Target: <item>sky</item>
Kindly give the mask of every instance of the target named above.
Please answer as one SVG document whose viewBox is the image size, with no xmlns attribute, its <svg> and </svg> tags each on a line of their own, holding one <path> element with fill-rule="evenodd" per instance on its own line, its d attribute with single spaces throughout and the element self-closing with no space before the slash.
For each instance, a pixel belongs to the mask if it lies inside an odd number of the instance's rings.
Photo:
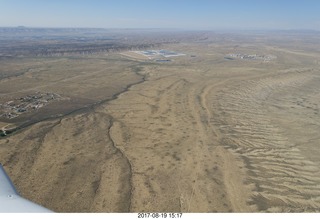
<svg viewBox="0 0 320 219">
<path fill-rule="evenodd" d="M 32 27 L 74 27 L 109 28 L 164 28 L 204 30 L 225 29 L 250 30 L 260 30 L 267 29 L 272 30 L 307 29 L 320 30 L 320 0 L 0 0 L 0 27 L 7 27 L 21 26 Z"/>
</svg>

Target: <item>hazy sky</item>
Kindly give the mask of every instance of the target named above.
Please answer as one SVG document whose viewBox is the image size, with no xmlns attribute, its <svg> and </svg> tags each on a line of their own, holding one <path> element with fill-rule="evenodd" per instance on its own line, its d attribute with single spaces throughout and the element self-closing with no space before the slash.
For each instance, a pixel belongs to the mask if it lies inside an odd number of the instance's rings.
<svg viewBox="0 0 320 219">
<path fill-rule="evenodd" d="M 0 26 L 56 27 L 91 27 L 114 28 L 171 28 L 194 29 L 303 29 L 313 29 L 320 30 L 320 0 L 0 0 Z"/>
</svg>

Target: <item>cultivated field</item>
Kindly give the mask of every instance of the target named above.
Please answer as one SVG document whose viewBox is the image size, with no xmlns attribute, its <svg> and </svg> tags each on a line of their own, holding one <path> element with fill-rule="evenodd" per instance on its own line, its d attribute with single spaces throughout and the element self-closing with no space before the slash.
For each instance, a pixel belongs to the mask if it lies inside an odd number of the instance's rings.
<svg viewBox="0 0 320 219">
<path fill-rule="evenodd" d="M 23 195 L 55 211 L 64 212 L 268 212 L 318 212 L 320 208 L 320 154 L 319 150 L 320 130 L 320 61 L 319 48 L 312 43 L 320 39 L 319 35 L 297 35 L 270 33 L 266 37 L 259 35 L 210 35 L 206 37 L 162 45 L 162 49 L 187 54 L 179 57 L 171 57 L 169 62 L 159 63 L 152 59 L 148 60 L 131 52 L 117 52 L 84 57 L 47 57 L 2 59 L 0 68 L 7 76 L 0 80 L 0 104 L 36 92 L 52 92 L 58 94 L 63 98 L 38 110 L 24 114 L 14 119 L 1 119 L 0 126 L 9 125 L 22 128 L 0 139 L 0 160 Z M 267 61 L 260 59 L 227 59 L 227 54 L 244 54 L 277 57 Z"/>
</svg>

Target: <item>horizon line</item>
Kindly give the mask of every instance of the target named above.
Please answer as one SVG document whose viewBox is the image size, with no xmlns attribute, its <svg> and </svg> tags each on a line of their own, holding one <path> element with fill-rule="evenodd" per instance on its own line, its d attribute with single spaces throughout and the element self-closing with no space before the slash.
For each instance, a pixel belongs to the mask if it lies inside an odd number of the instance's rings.
<svg viewBox="0 0 320 219">
<path fill-rule="evenodd" d="M 0 26 L 0 28 L 10 28 L 15 29 L 13 28 L 19 29 L 17 28 L 24 29 L 89 29 L 110 30 L 166 30 L 187 31 L 241 31 L 293 31 L 297 31 L 320 32 L 318 29 L 305 28 L 180 28 L 152 27 L 71 27 L 73 26 L 67 27 L 57 26 L 53 27 L 47 26 L 26 26 L 23 25 L 19 26 Z"/>
</svg>

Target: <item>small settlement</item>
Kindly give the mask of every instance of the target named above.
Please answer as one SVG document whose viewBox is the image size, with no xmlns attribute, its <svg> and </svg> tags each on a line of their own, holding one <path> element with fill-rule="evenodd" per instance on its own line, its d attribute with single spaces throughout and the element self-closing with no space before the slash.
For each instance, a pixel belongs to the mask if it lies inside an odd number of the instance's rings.
<svg viewBox="0 0 320 219">
<path fill-rule="evenodd" d="M 12 100 L 7 102 L 3 104 L 0 103 L 0 118 L 12 119 L 17 117 L 24 113 L 30 112 L 41 108 L 47 105 L 51 102 L 55 100 L 61 99 L 61 96 L 57 94 L 53 93 L 46 93 L 36 92 L 35 94 L 27 95 L 27 96 Z"/>
<path fill-rule="evenodd" d="M 277 58 L 276 56 L 272 55 L 264 55 L 250 54 L 252 55 L 244 54 L 227 54 L 225 58 L 230 60 L 234 59 L 251 60 L 261 60 L 265 62 L 268 62 Z"/>
</svg>

